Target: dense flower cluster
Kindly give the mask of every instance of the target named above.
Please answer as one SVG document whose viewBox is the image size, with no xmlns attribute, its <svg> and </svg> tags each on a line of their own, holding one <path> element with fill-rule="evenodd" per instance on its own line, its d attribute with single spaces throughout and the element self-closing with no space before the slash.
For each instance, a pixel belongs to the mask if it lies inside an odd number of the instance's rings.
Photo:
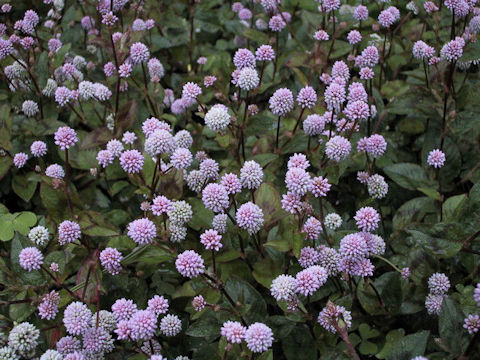
<svg viewBox="0 0 480 360">
<path fill-rule="evenodd" d="M 1 316 L 0 360 L 97 360 L 121 357 L 186 360 L 193 358 L 354 358 L 475 358 L 478 347 L 480 292 L 477 264 L 479 195 L 477 106 L 480 20 L 480 5 L 474 0 L 363 3 L 338 0 L 191 1 L 186 2 L 107 0 L 70 2 L 62 0 L 19 1 L 0 4 L 0 66 L 3 79 L 0 134 L 0 240 Z"/>
</svg>

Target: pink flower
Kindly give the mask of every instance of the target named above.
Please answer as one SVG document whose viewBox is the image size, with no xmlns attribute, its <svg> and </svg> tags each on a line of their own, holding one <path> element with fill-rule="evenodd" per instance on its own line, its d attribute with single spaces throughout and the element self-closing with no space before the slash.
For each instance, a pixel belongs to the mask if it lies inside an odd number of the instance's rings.
<svg viewBox="0 0 480 360">
<path fill-rule="evenodd" d="M 137 173 L 141 171 L 143 167 L 144 162 L 144 158 L 142 154 L 137 150 L 128 150 L 123 152 L 120 158 L 120 164 L 125 172 L 130 173 Z"/>
<path fill-rule="evenodd" d="M 275 53 L 273 49 L 270 45 L 262 45 L 256 50 L 255 55 L 257 61 L 270 61 L 274 60 L 275 56 Z"/>
<path fill-rule="evenodd" d="M 42 264 L 44 259 L 42 253 L 37 248 L 33 247 L 28 247 L 21 250 L 19 254 L 19 263 L 22 268 L 28 271 L 39 270 Z"/>
<path fill-rule="evenodd" d="M 245 230 L 251 235 L 259 231 L 264 222 L 262 210 L 255 204 L 251 202 L 247 202 L 238 209 L 236 213 L 236 219 L 239 227 Z"/>
<path fill-rule="evenodd" d="M 143 219 L 138 219 L 130 222 L 127 228 L 127 235 L 140 245 L 145 245 L 151 243 L 156 236 L 156 228 L 154 223 L 150 220 L 146 218 L 141 218 Z"/>
<path fill-rule="evenodd" d="M 209 229 L 211 230 L 207 230 L 202 234 L 200 236 L 200 242 L 204 245 L 207 250 L 212 250 L 219 251 L 223 246 L 221 242 L 222 238 L 222 236 L 218 234 L 219 233 L 215 230 Z"/>
<path fill-rule="evenodd" d="M 205 300 L 202 295 L 197 295 L 199 296 L 195 296 L 192 301 L 192 305 L 196 312 L 197 311 L 202 311 L 205 307 L 207 305 Z"/>
<path fill-rule="evenodd" d="M 289 191 L 300 196 L 305 195 L 310 188 L 311 184 L 311 179 L 310 174 L 301 168 L 292 168 L 287 171 L 285 179 L 286 186 Z"/>
<path fill-rule="evenodd" d="M 51 292 L 47 294 L 43 297 L 41 302 L 38 307 L 39 316 L 43 319 L 49 320 L 53 320 L 58 312 L 58 307 L 60 300 L 60 296 L 56 291 L 52 290 Z"/>
<path fill-rule="evenodd" d="M 359 43 L 362 39 L 361 33 L 357 30 L 353 30 L 349 32 L 347 36 L 347 41 L 348 39 L 349 43 L 353 45 Z"/>
<path fill-rule="evenodd" d="M 13 163 L 17 168 L 21 168 L 24 167 L 28 159 L 28 155 L 25 153 L 21 152 L 16 154 L 15 155 L 13 159 Z"/>
<path fill-rule="evenodd" d="M 189 100 L 195 101 L 200 94 L 201 96 L 202 92 L 201 87 L 192 82 L 188 82 L 183 86 L 182 93 L 182 98 Z"/>
<path fill-rule="evenodd" d="M 313 248 L 308 246 L 303 248 L 302 247 L 300 254 L 300 258 L 298 259 L 299 263 L 303 268 L 307 268 L 317 264 L 320 258 L 320 254 Z"/>
<path fill-rule="evenodd" d="M 380 220 L 380 216 L 376 210 L 371 207 L 363 207 L 357 211 L 355 216 L 356 224 L 361 230 L 366 231 L 372 231 L 376 229 Z"/>
<path fill-rule="evenodd" d="M 245 333 L 245 339 L 247 346 L 251 351 L 255 353 L 264 352 L 268 350 L 272 345 L 274 340 L 272 331 L 269 327 L 262 323 L 256 322 L 249 326 Z"/>
<path fill-rule="evenodd" d="M 149 300 L 148 301 L 148 306 L 147 310 L 148 310 L 152 312 L 156 315 L 164 314 L 168 311 L 169 305 L 169 301 L 162 296 L 156 295 L 154 297 Z"/>
<path fill-rule="evenodd" d="M 315 104 L 317 100 L 317 95 L 315 91 L 312 87 L 308 86 L 306 86 L 300 90 L 297 97 L 297 103 L 301 106 L 299 107 L 311 109 Z"/>
<path fill-rule="evenodd" d="M 309 239 L 314 240 L 318 239 L 320 233 L 322 229 L 322 226 L 320 221 L 314 217 L 309 217 L 305 223 L 303 228 L 303 232 L 306 233 L 306 238 Z"/>
<path fill-rule="evenodd" d="M 242 323 L 232 321 L 228 321 L 223 324 L 223 325 L 221 329 L 221 335 L 226 337 L 227 342 L 232 343 L 236 343 L 240 344 L 244 339 L 245 337 L 246 329 L 245 327 L 240 324 Z"/>
<path fill-rule="evenodd" d="M 132 300 L 128 300 L 124 298 L 115 301 L 111 308 L 115 318 L 118 322 L 124 321 L 128 321 L 137 310 L 137 306 L 136 305 Z"/>
<path fill-rule="evenodd" d="M 236 174 L 232 173 L 228 173 L 222 176 L 221 183 L 226 190 L 228 194 L 233 194 L 241 192 L 242 186 L 239 178 Z"/>
<path fill-rule="evenodd" d="M 435 168 L 440 168 L 444 166 L 446 160 L 446 156 L 445 155 L 442 151 L 438 149 L 434 149 L 428 154 L 427 163 L 431 166 Z"/>
<path fill-rule="evenodd" d="M 154 335 L 157 328 L 157 316 L 153 312 L 146 310 L 140 310 L 135 312 L 129 321 L 128 327 L 130 328 L 130 338 L 135 341 L 142 340 L 147 340 L 151 339 Z"/>
<path fill-rule="evenodd" d="M 269 21 L 269 28 L 274 32 L 279 32 L 286 26 L 286 22 L 283 19 L 281 15 L 275 15 L 271 17 Z"/>
<path fill-rule="evenodd" d="M 159 216 L 163 214 L 165 214 L 173 209 L 172 205 L 172 201 L 167 198 L 164 196 L 158 196 L 153 199 L 153 200 L 151 208 L 153 214 L 157 216 Z"/>
<path fill-rule="evenodd" d="M 243 48 L 242 49 L 238 49 L 234 55 L 233 62 L 235 66 L 237 69 L 250 68 L 254 68 L 256 63 L 255 62 L 255 57 L 250 50 Z"/>
<path fill-rule="evenodd" d="M 65 127 L 59 127 L 55 133 L 54 137 L 55 139 L 55 144 L 59 146 L 62 150 L 64 150 L 68 149 L 74 145 L 78 142 L 78 138 L 76 132 L 71 128 L 67 126 L 63 126 Z"/>
<path fill-rule="evenodd" d="M 319 30 L 314 33 L 313 38 L 318 41 L 327 41 L 329 40 L 329 36 L 327 32 L 324 30 Z"/>
<path fill-rule="evenodd" d="M 40 157 L 46 154 L 47 152 L 47 146 L 45 142 L 41 141 L 34 141 L 31 146 L 30 149 L 30 151 L 34 157 Z"/>
<path fill-rule="evenodd" d="M 108 247 L 100 253 L 100 260 L 101 264 L 111 275 L 115 275 L 119 274 L 122 269 L 121 262 L 123 259 L 121 252 L 114 248 Z"/>
<path fill-rule="evenodd" d="M 98 152 L 96 159 L 99 165 L 100 165 L 104 168 L 106 167 L 113 162 L 114 158 L 113 154 L 108 150 L 102 150 Z"/>
<path fill-rule="evenodd" d="M 288 113 L 293 109 L 294 101 L 292 92 L 286 88 L 281 88 L 275 91 L 275 92 L 269 100 L 269 107 L 271 111 L 274 115 L 280 116 L 284 116 Z"/>
<path fill-rule="evenodd" d="M 72 221 L 66 220 L 59 224 L 58 229 L 59 244 L 62 245 L 68 244 L 80 239 L 81 237 L 81 232 L 80 225 Z"/>
<path fill-rule="evenodd" d="M 228 193 L 226 189 L 223 185 L 213 183 L 209 183 L 204 189 L 202 193 L 202 200 L 206 208 L 216 213 L 224 212 L 224 211 L 229 205 L 229 200 Z"/>
<path fill-rule="evenodd" d="M 290 213 L 293 214 L 299 213 L 302 209 L 302 207 L 301 196 L 291 192 L 287 192 L 287 194 L 282 195 L 282 199 L 281 201 L 282 207 L 285 211 Z"/>
<path fill-rule="evenodd" d="M 201 256 L 192 250 L 187 250 L 182 253 L 178 255 L 175 263 L 177 270 L 181 275 L 185 277 L 192 278 L 196 277 L 201 274 L 204 273 L 205 269 L 204 262 Z"/>
</svg>

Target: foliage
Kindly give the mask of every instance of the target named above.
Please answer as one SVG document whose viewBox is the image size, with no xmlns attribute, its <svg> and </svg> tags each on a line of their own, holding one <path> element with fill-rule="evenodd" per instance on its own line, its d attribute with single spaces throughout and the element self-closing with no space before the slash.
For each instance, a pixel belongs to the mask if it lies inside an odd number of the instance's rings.
<svg viewBox="0 0 480 360">
<path fill-rule="evenodd" d="M 37 358 L 68 334 L 66 310 L 75 300 L 86 304 L 92 313 L 108 309 L 120 298 L 131 299 L 142 310 L 156 294 L 168 299 L 168 313 L 179 317 L 182 331 L 171 336 L 161 324 L 166 312 L 159 313 L 154 335 L 123 340 L 118 332 L 110 331 L 115 346 L 88 353 L 86 335 L 79 336 L 87 359 L 150 359 L 154 342 L 159 341 L 164 359 L 223 359 L 368 359 L 409 360 L 422 355 L 431 360 L 480 358 L 478 332 L 466 331 L 465 318 L 479 313 L 480 210 L 479 81 L 478 72 L 480 19 L 474 1 L 435 3 L 440 8 L 430 13 L 427 2 L 368 2 L 368 19 L 357 21 L 358 1 L 270 0 L 241 2 L 249 12 L 234 10 L 240 5 L 218 0 L 144 1 L 136 0 L 35 0 L 4 3 L 0 15 L 0 65 L 3 81 L 0 90 L 0 320 L 4 336 L 0 340 L 0 352 L 15 345 L 9 337 L 21 322 L 29 322 L 42 331 L 35 350 L 28 352 L 15 351 L 21 359 Z M 272 329 L 274 341 L 256 354 L 247 339 L 235 344 L 221 330 L 230 319 L 246 327 L 258 322 Z M 268 61 L 242 60 L 255 69 L 255 75 L 242 75 L 239 49 L 255 50 L 268 43 L 276 55 Z M 170 210 L 154 214 L 157 196 L 182 207 L 181 200 L 191 206 L 192 216 L 182 221 Z M 204 262 L 204 269 L 192 276 L 177 265 L 186 250 L 194 250 Z M 286 299 L 275 296 L 272 284 L 282 274 L 293 276 L 297 289 Z M 343 255 L 346 241 L 376 241 L 378 246 L 357 258 Z M 208 186 L 222 183 L 227 172 L 240 176 L 241 190 L 229 192 L 223 204 L 221 190 Z M 59 294 L 58 314 L 46 319 L 38 308 L 52 290 Z M 354 81 L 361 85 L 360 97 L 368 116 L 349 109 Z M 119 159 L 134 148 L 143 159 L 139 171 L 130 169 Z M 241 222 L 240 208 L 249 205 L 260 208 L 262 221 Z M 42 267 L 25 265 L 25 249 L 37 247 L 43 256 Z M 320 285 L 310 294 L 302 293 L 298 284 L 302 270 Z M 295 154 L 305 154 L 310 166 L 295 175 L 289 162 Z M 429 281 L 435 273 L 446 274 L 449 286 L 438 294 Z M 388 183 L 388 193 L 375 194 L 369 179 L 378 174 Z M 362 51 L 371 45 L 378 50 L 378 60 L 361 67 Z M 153 223 L 154 235 L 150 237 L 147 230 L 130 231 L 138 218 Z M 332 82 L 347 91 L 340 105 L 331 99 Z M 49 229 L 46 243 L 31 242 L 38 226 Z M 327 275 L 328 250 L 332 249 L 338 257 L 328 264 L 345 268 Z M 433 54 L 418 56 L 419 39 L 433 47 Z M 320 130 L 312 134 L 306 117 L 316 115 Z M 61 227 L 67 219 L 78 224 L 82 235 Z M 443 297 L 438 308 L 425 305 L 430 294 Z M 374 133 L 382 136 L 386 146 L 365 143 Z M 460 56 L 441 48 L 453 42 L 461 48 Z M 46 143 L 46 155 L 30 147 L 36 140 Z M 219 212 L 227 214 L 225 232 L 216 224 Z M 300 94 L 311 86 L 315 98 L 302 102 Z M 221 247 L 205 234 L 212 229 L 218 230 Z M 361 261 L 365 268 L 349 268 L 341 261 Z M 349 39 L 351 30 L 358 30 L 363 38 L 357 43 Z M 390 6 L 401 10 L 387 27 Z M 452 6 L 467 6 L 465 17 L 451 11 Z M 282 87 L 293 92 L 292 102 L 277 92 Z M 368 67 L 376 74 L 370 81 L 360 73 Z M 338 213 L 341 225 L 331 225 L 327 218 Z M 338 134 L 350 146 L 344 155 L 345 142 L 331 145 Z M 51 164 L 58 164 L 63 174 L 52 175 Z M 99 327 L 99 316 L 93 315 L 90 330 Z M 317 30 L 325 30 L 330 39 L 321 41 Z M 248 171 L 246 162 L 254 160 L 259 167 Z M 310 236 L 307 223 L 320 223 Z M 78 140 L 60 130 L 67 125 Z M 446 159 L 431 157 L 436 148 Z M 116 248 L 121 258 L 103 251 Z M 186 148 L 181 158 L 174 160 L 179 148 Z M 296 176 L 305 177 L 307 184 L 298 184 Z M 108 25 L 110 10 L 117 19 Z M 321 176 L 327 183 L 311 184 Z M 61 85 L 68 89 L 62 101 Z M 374 211 L 362 218 L 364 208 Z"/>
</svg>

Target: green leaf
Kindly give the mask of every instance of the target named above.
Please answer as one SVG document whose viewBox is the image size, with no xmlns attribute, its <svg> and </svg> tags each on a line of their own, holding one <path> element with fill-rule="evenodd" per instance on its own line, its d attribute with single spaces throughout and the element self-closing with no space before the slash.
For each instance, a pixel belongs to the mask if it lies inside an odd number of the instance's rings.
<svg viewBox="0 0 480 360">
<path fill-rule="evenodd" d="M 380 296 L 384 302 L 387 309 L 390 313 L 395 314 L 399 311 L 403 299 L 401 286 L 400 281 L 400 274 L 397 272 L 390 272 L 383 274 L 375 280 L 374 284 L 380 293 Z"/>
<path fill-rule="evenodd" d="M 377 353 L 378 349 L 377 345 L 374 343 L 367 341 L 362 341 L 359 346 L 359 350 L 361 354 L 366 355 L 373 355 Z"/>
<path fill-rule="evenodd" d="M 267 315 L 266 303 L 261 294 L 250 284 L 242 279 L 230 277 L 227 281 L 225 287 L 228 293 L 235 302 L 241 304 L 241 311 L 247 322 L 254 322 L 259 320 L 257 319 L 265 318 Z"/>
<path fill-rule="evenodd" d="M 450 218 L 454 216 L 456 212 L 460 210 L 464 203 L 467 199 L 467 197 L 464 193 L 460 195 L 456 195 L 452 196 L 445 200 L 442 210 L 443 210 L 443 217 L 444 221 L 449 222 Z"/>
<path fill-rule="evenodd" d="M 101 213 L 96 212 L 92 211 L 84 211 L 79 216 L 79 223 L 82 229 L 83 233 L 89 236 L 96 237 L 105 237 L 116 236 L 120 234 L 117 227 L 107 222 Z"/>
<path fill-rule="evenodd" d="M 257 282 L 261 284 L 268 289 L 269 289 L 272 282 L 278 275 L 282 274 L 282 270 L 281 265 L 279 262 L 267 257 L 260 261 L 255 262 L 254 267 L 253 265 L 254 270 L 252 274 Z"/>
<path fill-rule="evenodd" d="M 4 218 L 0 218 L 0 240 L 4 241 L 8 241 L 12 239 L 14 236 L 14 231 L 13 222 L 12 220 L 8 220 Z"/>
<path fill-rule="evenodd" d="M 13 162 L 12 158 L 11 158 L 7 156 L 0 156 L 0 180 L 5 176 Z M 4 130 L 0 129 L 0 132 Z"/>
<path fill-rule="evenodd" d="M 12 182 L 12 188 L 15 193 L 22 199 L 27 202 L 32 198 L 35 192 L 37 185 L 37 181 L 29 181 L 28 176 L 33 173 L 30 173 L 26 175 L 17 175 L 13 177 Z"/>
<path fill-rule="evenodd" d="M 387 98 L 400 97 L 409 91 L 410 85 L 405 82 L 406 81 L 398 80 L 393 80 L 395 81 L 390 81 L 384 84 L 381 89 L 381 93 Z"/>
<path fill-rule="evenodd" d="M 289 238 L 282 233 L 279 234 L 279 228 L 280 227 L 276 226 L 269 232 L 268 236 L 267 241 L 264 245 L 266 247 L 270 247 L 275 249 L 278 251 L 282 252 L 286 252 L 290 250 L 291 248 L 291 243 Z"/>
<path fill-rule="evenodd" d="M 266 183 L 262 183 L 255 193 L 255 197 L 256 203 L 262 210 L 264 214 L 264 220 L 265 218 L 264 227 L 268 230 L 274 222 L 275 223 L 284 216 L 276 211 L 281 208 L 281 201 L 280 196 L 276 188 L 272 184 Z"/>
<path fill-rule="evenodd" d="M 464 316 L 458 304 L 448 297 L 446 297 L 443 302 L 439 318 L 439 332 L 441 339 L 442 347 L 447 348 L 452 356 L 456 356 L 461 355 L 468 345 L 468 338 L 461 336 L 464 334 L 463 323 Z"/>
<path fill-rule="evenodd" d="M 375 354 L 378 359 L 385 359 L 391 350 L 395 343 L 396 344 L 402 337 L 403 339 L 405 331 L 402 329 L 396 329 L 388 332 L 386 336 L 386 341 L 382 349 L 379 353 Z"/>
<path fill-rule="evenodd" d="M 257 359 L 260 360 L 273 360 L 273 352 L 271 349 L 261 354 Z"/>
<path fill-rule="evenodd" d="M 438 201 L 441 199 L 441 195 L 440 194 L 437 190 L 430 188 L 425 188 L 421 187 L 417 189 L 429 197 L 433 199 Z"/>
<path fill-rule="evenodd" d="M 423 355 L 425 351 L 430 332 L 428 331 L 423 331 L 404 337 L 394 344 L 391 349 L 386 358 L 388 360 L 409 360 L 414 357 Z"/>
<path fill-rule="evenodd" d="M 462 243 L 436 237 L 432 236 L 416 230 L 407 230 L 412 236 L 415 243 L 421 246 L 430 253 L 440 258 L 448 258 L 452 257 L 458 253 L 462 247 Z"/>
<path fill-rule="evenodd" d="M 307 325 L 303 324 L 299 324 L 290 332 L 288 336 L 282 339 L 282 348 L 286 358 L 290 360 L 306 360 L 317 359 L 317 350 L 313 339 Z"/>
<path fill-rule="evenodd" d="M 374 315 L 386 314 L 386 311 L 379 301 L 374 291 L 371 286 L 366 283 L 364 279 L 361 279 L 358 284 L 357 289 L 357 296 L 360 303 L 367 313 Z"/>
<path fill-rule="evenodd" d="M 401 206 L 397 210 L 394 215 L 393 220 L 393 226 L 394 230 L 398 230 L 406 228 L 410 223 L 414 222 L 418 222 L 422 221 L 425 216 L 429 213 L 433 213 L 438 210 L 438 206 L 434 199 L 427 197 L 418 197 L 410 200 L 406 202 Z"/>
<path fill-rule="evenodd" d="M 37 218 L 35 214 L 31 212 L 23 212 L 15 218 L 15 222 L 19 222 L 23 224 L 28 227 L 33 227 L 37 222 Z"/>
<path fill-rule="evenodd" d="M 268 41 L 268 36 L 265 32 L 261 32 L 257 30 L 250 28 L 246 28 L 244 32 L 244 36 L 248 39 L 253 40 L 259 43 L 267 43 Z"/>
<path fill-rule="evenodd" d="M 409 134 L 414 135 L 423 133 L 425 129 L 425 125 L 424 124 L 420 119 L 412 118 L 405 118 L 400 121 L 396 127 L 396 129 L 407 134 Z"/>
<path fill-rule="evenodd" d="M 190 336 L 195 337 L 203 338 L 207 341 L 208 338 L 212 338 L 218 337 L 219 333 L 219 329 L 221 328 L 222 324 L 215 317 L 212 312 L 190 325 L 185 333 Z"/>
<path fill-rule="evenodd" d="M 434 187 L 434 184 L 429 180 L 425 171 L 422 167 L 416 164 L 410 163 L 400 163 L 387 166 L 383 169 L 386 174 L 396 183 L 400 186 L 407 189 L 412 190 L 416 190 L 423 187 L 423 188 Z"/>
</svg>

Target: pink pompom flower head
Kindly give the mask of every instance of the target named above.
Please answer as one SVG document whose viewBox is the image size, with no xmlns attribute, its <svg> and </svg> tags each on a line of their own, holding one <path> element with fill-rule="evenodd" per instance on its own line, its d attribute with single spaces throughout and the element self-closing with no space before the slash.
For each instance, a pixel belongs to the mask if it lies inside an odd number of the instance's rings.
<svg viewBox="0 0 480 360">
<path fill-rule="evenodd" d="M 74 145 L 78 142 L 78 138 L 76 132 L 71 128 L 67 126 L 65 126 L 57 129 L 57 130 L 54 137 L 55 139 L 55 144 L 59 146 L 62 150 L 64 150 L 68 149 Z"/>
</svg>

